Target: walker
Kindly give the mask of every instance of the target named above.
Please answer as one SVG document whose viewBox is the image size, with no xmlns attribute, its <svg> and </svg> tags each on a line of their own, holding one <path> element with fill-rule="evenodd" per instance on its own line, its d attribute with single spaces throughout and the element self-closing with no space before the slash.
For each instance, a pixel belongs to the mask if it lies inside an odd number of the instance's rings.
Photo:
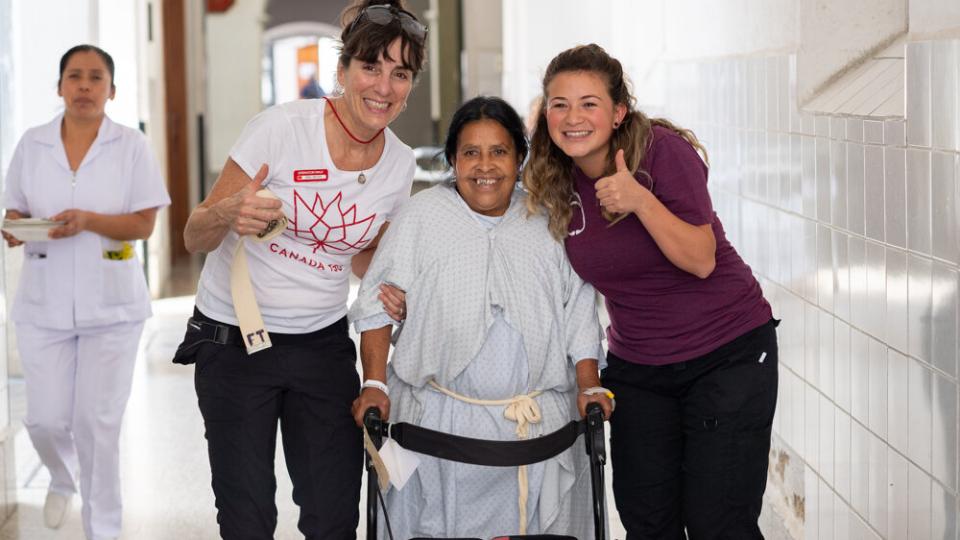
<svg viewBox="0 0 960 540">
<path fill-rule="evenodd" d="M 469 438 L 431 430 L 409 423 L 392 424 L 382 421 L 377 407 L 368 409 L 364 416 L 364 424 L 374 445 L 380 449 L 384 435 L 388 436 L 401 446 L 412 451 L 443 459 L 476 465 L 510 467 L 533 464 L 554 457 L 574 444 L 579 434 L 585 434 L 585 449 L 590 462 L 595 539 L 605 540 L 605 493 L 604 466 L 606 458 L 604 420 L 601 407 L 595 402 L 587 405 L 587 416 L 582 420 L 570 422 L 562 428 L 542 437 L 518 441 L 499 441 Z M 377 540 L 378 514 L 377 500 L 386 511 L 378 485 L 378 477 L 368 452 L 365 460 L 367 472 L 367 540 Z M 578 540 L 572 536 L 542 535 L 497 536 L 492 540 Z M 385 513 L 385 522 L 390 540 L 394 540 L 389 521 Z M 482 540 L 474 538 L 438 538 L 433 540 Z M 427 540 L 419 537 L 408 540 Z"/>
</svg>

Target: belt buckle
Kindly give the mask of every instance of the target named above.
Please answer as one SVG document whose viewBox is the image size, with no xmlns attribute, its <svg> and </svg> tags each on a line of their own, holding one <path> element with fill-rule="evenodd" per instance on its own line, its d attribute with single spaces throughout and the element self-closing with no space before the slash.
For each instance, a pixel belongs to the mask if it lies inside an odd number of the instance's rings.
<svg viewBox="0 0 960 540">
<path fill-rule="evenodd" d="M 229 332 L 230 328 L 226 326 L 218 324 L 213 324 L 215 329 L 214 334 L 214 340 L 217 344 L 224 345 L 229 344 Z"/>
</svg>

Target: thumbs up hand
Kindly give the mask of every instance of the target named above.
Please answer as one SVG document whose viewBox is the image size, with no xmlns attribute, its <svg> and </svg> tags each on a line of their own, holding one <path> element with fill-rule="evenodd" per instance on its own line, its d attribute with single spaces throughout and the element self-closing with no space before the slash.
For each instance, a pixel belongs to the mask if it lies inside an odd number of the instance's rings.
<svg viewBox="0 0 960 540">
<path fill-rule="evenodd" d="M 636 212 L 641 208 L 645 196 L 650 194 L 649 190 L 638 182 L 626 165 L 622 148 L 615 155 L 616 170 L 614 174 L 599 179 L 595 184 L 597 198 L 601 206 L 610 213 L 619 214 Z"/>
<path fill-rule="evenodd" d="M 214 210 L 222 223 L 228 224 L 238 235 L 254 235 L 264 231 L 271 222 L 283 218 L 281 201 L 277 199 L 261 197 L 256 194 L 262 187 L 263 182 L 267 178 L 269 170 L 267 165 L 263 164 L 254 178 L 233 195 L 225 198 L 214 206 Z"/>
</svg>

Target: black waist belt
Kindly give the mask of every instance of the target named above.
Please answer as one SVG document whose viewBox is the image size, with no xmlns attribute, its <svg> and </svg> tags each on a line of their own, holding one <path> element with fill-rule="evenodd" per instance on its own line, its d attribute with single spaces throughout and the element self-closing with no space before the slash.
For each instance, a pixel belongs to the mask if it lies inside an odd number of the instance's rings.
<svg viewBox="0 0 960 540">
<path fill-rule="evenodd" d="M 190 364 L 195 362 L 199 346 L 205 343 L 212 343 L 220 345 L 230 345 L 243 347 L 245 342 L 242 332 L 238 326 L 218 322 L 206 316 L 195 308 L 193 315 L 188 321 L 185 335 L 183 340 L 178 347 L 173 359 L 173 363 L 184 364 Z M 270 333 L 271 340 L 274 345 L 285 346 L 308 346 L 331 336 L 340 335 L 346 336 L 348 332 L 347 318 L 343 317 L 336 322 L 322 329 L 312 332 L 301 334 Z"/>
<path fill-rule="evenodd" d="M 562 428 L 547 435 L 531 439 L 512 441 L 501 441 L 469 438 L 428 429 L 414 424 L 404 423 L 391 424 L 382 421 L 379 436 L 388 436 L 405 449 L 443 459 L 464 463 L 488 466 L 512 467 L 540 462 L 556 456 L 571 446 L 580 434 L 586 431 L 587 420 L 570 422 Z"/>
<path fill-rule="evenodd" d="M 218 344 L 244 346 L 245 341 L 239 326 L 222 323 L 209 318 L 195 308 L 193 316 L 188 320 L 188 326 L 192 327 L 198 331 L 201 340 L 211 341 Z M 271 341 L 275 345 L 307 345 L 331 334 L 346 334 L 348 330 L 347 317 L 343 318 L 324 328 L 309 333 L 297 334 L 270 332 Z"/>
</svg>

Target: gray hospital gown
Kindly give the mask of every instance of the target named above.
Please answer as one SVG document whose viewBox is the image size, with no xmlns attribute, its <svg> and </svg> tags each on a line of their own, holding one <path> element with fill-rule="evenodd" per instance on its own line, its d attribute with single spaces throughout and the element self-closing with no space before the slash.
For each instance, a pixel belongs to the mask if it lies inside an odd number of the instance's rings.
<svg viewBox="0 0 960 540">
<path fill-rule="evenodd" d="M 544 420 L 529 426 L 529 438 L 550 433 L 576 417 L 574 363 L 581 358 L 601 358 L 600 328 L 596 318 L 593 290 L 570 269 L 561 245 L 549 236 L 542 216 L 527 217 L 522 193 L 517 192 L 503 218 L 490 218 L 472 213 L 450 183 L 433 188 L 413 197 L 390 227 L 367 274 L 350 315 L 360 330 L 382 326 L 386 320 L 375 292 L 381 282 L 393 283 L 407 291 L 408 316 L 387 371 L 392 403 L 391 420 L 409 422 L 440 431 L 484 439 L 516 440 L 516 423 L 503 418 L 503 406 L 472 405 L 440 393 L 426 384 L 431 379 L 461 395 L 482 399 L 502 399 L 539 390 L 544 392 L 536 398 Z M 519 532 L 517 469 L 461 464 L 420 455 L 422 464 L 401 492 L 391 488 L 385 499 L 395 538 L 418 536 L 487 536 Z M 583 538 L 592 538 L 589 474 L 581 440 L 570 449 L 549 461 L 528 466 L 527 533 L 567 534 Z M 439 342 L 427 342 L 423 336 L 441 336 Z M 385 526 L 378 527 L 385 539 Z"/>
</svg>

